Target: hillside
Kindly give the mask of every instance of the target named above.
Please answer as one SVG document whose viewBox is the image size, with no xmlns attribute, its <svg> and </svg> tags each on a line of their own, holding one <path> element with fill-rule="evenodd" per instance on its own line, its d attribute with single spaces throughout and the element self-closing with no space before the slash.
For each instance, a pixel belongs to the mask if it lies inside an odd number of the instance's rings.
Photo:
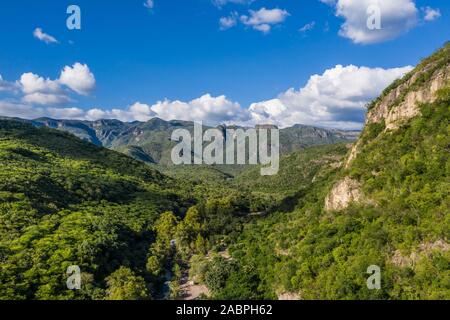
<svg viewBox="0 0 450 320">
<path fill-rule="evenodd" d="M 259 167 L 251 167 L 236 176 L 232 183 L 237 189 L 246 190 L 255 195 L 270 197 L 271 201 L 273 205 L 279 205 L 283 203 L 287 206 L 289 202 L 295 202 L 301 195 L 306 190 L 317 180 L 329 170 L 336 169 L 341 165 L 348 150 L 349 145 L 344 143 L 325 145 L 311 147 L 282 156 L 280 160 L 280 170 L 277 175 L 269 176 L 261 176 Z"/>
<path fill-rule="evenodd" d="M 228 263 L 232 268 L 223 284 L 215 290 L 215 297 L 227 299 L 293 297 L 297 299 L 450 299 L 450 199 L 449 195 L 450 185 L 450 43 L 422 63 L 416 69 L 391 86 L 369 106 L 367 121 L 364 131 L 340 168 L 333 171 L 325 171 L 298 199 L 295 209 L 291 213 L 279 212 L 247 225 L 243 233 L 229 249 L 232 258 Z M 372 264 L 381 268 L 381 290 L 369 290 L 366 285 L 367 270 Z"/>
<path fill-rule="evenodd" d="M 14 121 L 0 121 L 0 241 L 0 299 L 97 299 L 107 296 L 105 279 L 119 268 L 132 279 L 137 279 L 141 292 L 133 297 L 150 297 L 150 286 L 153 280 L 146 274 L 145 267 L 149 247 L 153 240 L 153 223 L 163 211 L 171 210 L 181 217 L 192 202 L 184 196 L 181 186 L 144 164 L 120 154 L 80 140 L 71 135 L 51 129 L 40 128 Z M 80 292 L 68 291 L 65 286 L 66 268 L 72 265 L 80 266 L 85 284 Z"/>
</svg>

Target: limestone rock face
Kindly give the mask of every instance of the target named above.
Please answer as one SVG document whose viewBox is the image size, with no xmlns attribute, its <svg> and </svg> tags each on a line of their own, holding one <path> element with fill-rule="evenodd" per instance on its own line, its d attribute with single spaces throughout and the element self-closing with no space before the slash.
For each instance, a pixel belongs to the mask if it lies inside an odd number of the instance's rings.
<svg viewBox="0 0 450 320">
<path fill-rule="evenodd" d="M 428 257 L 433 251 L 437 251 L 446 252 L 450 250 L 450 244 L 443 240 L 444 239 L 440 239 L 434 242 L 428 242 L 420 244 L 410 255 L 403 255 L 400 250 L 396 250 L 393 255 L 391 259 L 392 264 L 399 267 L 409 267 L 414 268 L 415 265 L 420 259 Z"/>
<path fill-rule="evenodd" d="M 419 70 L 415 70 L 408 80 L 391 90 L 378 102 L 368 112 L 366 118 L 366 126 L 373 123 L 380 123 L 384 121 L 386 127 L 386 131 L 398 129 L 402 124 L 415 117 L 420 115 L 420 103 L 431 103 L 436 100 L 438 91 L 446 86 L 450 83 L 450 65 L 447 65 L 434 71 L 431 75 L 425 75 L 433 69 L 434 65 L 432 64 Z M 345 163 L 345 168 L 350 167 L 351 163 L 358 155 L 362 147 L 360 139 L 353 147 Z"/>
<path fill-rule="evenodd" d="M 392 90 L 378 103 L 368 112 L 367 117 L 366 124 L 375 123 L 379 123 L 384 120 L 386 124 L 386 130 L 395 129 L 402 123 L 420 114 L 419 104 L 433 102 L 436 98 L 436 92 L 447 84 L 450 79 L 450 65 L 445 68 L 437 70 L 432 76 L 430 80 L 425 82 L 421 85 L 415 84 L 418 80 L 427 70 L 426 68 L 423 70 L 414 74 L 409 80 Z M 419 88 L 408 91 L 408 89 L 415 85 Z"/>
<path fill-rule="evenodd" d="M 345 162 L 345 168 L 348 168 L 353 160 L 357 157 L 358 154 L 360 149 L 359 149 L 362 143 L 361 144 L 361 140 L 358 140 L 352 147 L 350 153 Z"/>
<path fill-rule="evenodd" d="M 328 195 L 325 201 L 325 211 L 337 211 L 342 210 L 348 207 L 351 203 L 356 202 L 361 202 L 363 199 L 363 194 L 360 188 L 359 182 L 348 177 L 347 177 L 337 183 L 336 183 Z"/>
<path fill-rule="evenodd" d="M 297 293 L 291 292 L 283 292 L 278 294 L 278 300 L 285 301 L 301 300 L 301 296 Z"/>
</svg>

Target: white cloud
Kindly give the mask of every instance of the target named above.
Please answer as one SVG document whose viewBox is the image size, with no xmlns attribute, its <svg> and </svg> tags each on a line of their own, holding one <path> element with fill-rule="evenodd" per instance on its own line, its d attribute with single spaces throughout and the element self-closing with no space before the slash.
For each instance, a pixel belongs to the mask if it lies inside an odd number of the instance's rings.
<svg viewBox="0 0 450 320">
<path fill-rule="evenodd" d="M 280 23 L 284 22 L 286 18 L 290 15 L 286 10 L 278 9 L 279 8 L 273 9 L 267 9 L 263 7 L 259 11 L 249 10 L 250 16 L 244 15 L 240 16 L 240 21 L 244 24 L 252 27 L 256 30 L 266 33 L 270 31 L 272 26 Z"/>
<path fill-rule="evenodd" d="M 83 65 L 79 63 L 75 63 L 72 67 L 67 66 L 61 71 L 60 78 L 53 80 L 45 78 L 31 72 L 23 73 L 19 80 L 14 83 L 5 82 L 0 75 L 0 91 L 8 91 L 16 93 L 22 93 L 22 97 L 19 99 L 21 104 L 32 105 L 58 106 L 65 105 L 72 101 L 69 94 L 74 93 L 86 95 L 95 88 L 95 77 L 90 71 L 87 65 Z"/>
<path fill-rule="evenodd" d="M 209 94 L 205 94 L 199 98 L 193 100 L 189 102 L 175 101 L 168 101 L 170 100 L 160 101 L 151 107 L 152 111 L 159 117 L 166 120 L 172 120 L 201 121 L 215 123 L 234 121 L 244 121 L 249 120 L 246 110 L 243 110 L 238 103 L 230 101 L 224 96 L 213 97 Z"/>
<path fill-rule="evenodd" d="M 266 33 L 270 32 L 271 28 L 272 27 L 268 24 L 261 24 L 259 25 L 255 25 L 253 28 L 258 31 L 260 31 L 264 33 Z"/>
<path fill-rule="evenodd" d="M 250 120 L 247 110 L 242 109 L 239 104 L 229 100 L 224 96 L 212 97 L 209 93 L 189 102 L 164 100 L 160 101 L 153 105 L 149 105 L 137 102 L 126 109 L 120 109 L 104 110 L 96 108 L 87 111 L 85 115 L 86 120 L 94 120 L 107 118 L 109 119 L 113 118 L 123 121 L 147 121 L 154 117 L 158 117 L 165 120 L 202 121 L 206 123 L 213 124 L 228 122 L 246 121 Z"/>
<path fill-rule="evenodd" d="M 151 110 L 151 106 L 138 102 L 136 102 L 125 110 L 121 109 L 104 110 L 97 108 L 91 109 L 86 112 L 86 118 L 89 120 L 95 120 L 107 118 L 108 119 L 116 119 L 127 122 L 132 121 L 139 121 L 146 122 L 157 115 Z"/>
<path fill-rule="evenodd" d="M 45 79 L 33 73 L 29 72 L 30 73 L 23 73 L 19 81 L 22 91 L 26 94 L 30 94 L 39 92 L 43 93 L 58 92 L 60 91 L 60 87 L 59 82 L 55 80 Z"/>
<path fill-rule="evenodd" d="M 65 85 L 77 93 L 81 95 L 88 95 L 95 87 L 96 82 L 94 76 L 91 72 L 89 68 L 86 64 L 75 63 L 72 67 L 68 66 L 64 67 L 62 71 L 58 82 Z"/>
<path fill-rule="evenodd" d="M 46 108 L 43 116 L 47 116 L 51 118 L 58 119 L 76 119 L 83 120 L 85 117 L 84 112 L 85 114 L 84 110 L 77 108 L 74 107 L 70 108 L 55 108 L 49 107 L 51 108 Z"/>
<path fill-rule="evenodd" d="M 0 92 L 10 91 L 14 91 L 15 90 L 17 86 L 13 83 L 11 83 L 3 79 L 1 75 L 0 76 Z"/>
<path fill-rule="evenodd" d="M 8 90 L 8 82 L 4 81 L 1 75 L 0 76 L 0 91 L 4 91 Z"/>
<path fill-rule="evenodd" d="M 298 30 L 300 31 L 298 32 L 306 32 L 311 30 L 314 29 L 316 23 L 314 22 L 316 21 L 312 21 L 312 22 L 306 24 Z"/>
<path fill-rule="evenodd" d="M 335 4 L 337 0 L 319 0 L 319 1 L 328 5 L 333 5 Z"/>
<path fill-rule="evenodd" d="M 225 30 L 233 27 L 236 26 L 237 22 L 238 15 L 237 12 L 233 12 L 227 17 L 221 17 L 219 21 L 220 28 L 221 30 Z"/>
<path fill-rule="evenodd" d="M 66 104 L 72 100 L 67 96 L 62 94 L 52 94 L 37 92 L 34 93 L 26 95 L 22 98 L 22 101 L 29 104 L 50 105 L 59 105 Z"/>
<path fill-rule="evenodd" d="M 62 91 L 61 84 L 66 86 L 75 92 L 82 95 L 86 95 L 92 91 L 95 87 L 95 78 L 86 64 L 81 64 L 77 62 L 72 66 L 65 66 L 61 72 L 59 79 L 55 80 L 45 79 L 42 77 L 33 73 L 29 72 L 22 75 L 19 81 L 22 90 L 25 94 L 40 93 L 56 93 Z"/>
<path fill-rule="evenodd" d="M 41 28 L 36 28 L 33 33 L 33 36 L 41 41 L 42 41 L 48 44 L 49 43 L 58 43 L 58 40 L 52 36 L 43 32 Z"/>
<path fill-rule="evenodd" d="M 154 1 L 152 0 L 146 0 L 146 2 L 144 4 L 145 7 L 149 9 L 153 9 L 154 7 Z"/>
<path fill-rule="evenodd" d="M 84 119 L 84 110 L 77 108 L 65 108 L 43 107 L 38 107 L 27 104 L 8 101 L 0 101 L 0 116 L 13 117 L 17 117 L 25 119 L 34 119 L 42 117 L 49 117 L 57 119 Z"/>
<path fill-rule="evenodd" d="M 441 13 L 439 9 L 434 9 L 430 7 L 426 7 L 421 9 L 425 12 L 424 20 L 427 21 L 432 21 L 440 17 L 441 17 Z"/>
<path fill-rule="evenodd" d="M 0 116 L 13 117 L 17 117 L 27 119 L 31 119 L 41 117 L 44 113 L 44 109 L 35 107 L 26 104 L 7 101 L 0 101 Z"/>
<path fill-rule="evenodd" d="M 365 110 L 365 105 L 380 94 L 390 83 L 412 69 L 412 67 L 395 68 L 391 69 L 373 68 L 337 65 L 336 67 L 327 70 L 321 75 L 315 75 L 311 76 L 306 86 L 297 91 L 291 88 L 274 99 L 252 104 L 249 109 L 253 123 L 270 123 L 285 127 L 300 123 L 319 126 L 357 128 L 362 126 Z"/>
<path fill-rule="evenodd" d="M 57 108 L 49 107 L 53 104 L 67 103 L 55 87 L 52 80 L 44 79 L 33 74 L 29 74 L 22 79 L 28 92 L 20 103 L 8 101 L 0 101 L 0 115 L 33 118 L 45 116 L 56 118 L 68 118 L 94 120 L 107 118 L 125 121 L 147 121 L 152 118 L 157 117 L 167 120 L 201 121 L 212 125 L 222 123 L 246 125 L 265 124 L 274 124 L 284 127 L 301 124 L 329 127 L 335 127 L 352 129 L 361 127 L 364 120 L 365 105 L 380 94 L 390 83 L 413 68 L 409 67 L 387 69 L 337 65 L 321 74 L 311 76 L 305 86 L 297 90 L 292 88 L 282 93 L 276 98 L 251 104 L 248 109 L 241 107 L 239 103 L 230 100 L 224 95 L 214 97 L 208 93 L 192 101 L 168 100 L 159 101 L 153 105 L 137 102 L 126 108 L 118 108 L 107 110 L 103 108 L 93 108 L 89 110 L 84 110 L 76 108 Z"/>
<path fill-rule="evenodd" d="M 229 3 L 236 4 L 250 4 L 257 0 L 212 0 L 213 4 L 218 7 L 220 8 L 224 6 Z"/>
<path fill-rule="evenodd" d="M 354 43 L 365 44 L 377 43 L 393 39 L 407 32 L 418 24 L 418 12 L 414 0 L 319 0 L 322 2 L 330 5 L 334 5 L 336 9 L 336 16 L 343 18 L 345 20 L 341 27 L 339 34 L 343 37 L 351 39 Z M 368 28 L 368 19 L 372 16 L 373 12 L 367 10 L 374 6 L 378 6 L 381 13 L 381 29 L 372 29 Z"/>
</svg>

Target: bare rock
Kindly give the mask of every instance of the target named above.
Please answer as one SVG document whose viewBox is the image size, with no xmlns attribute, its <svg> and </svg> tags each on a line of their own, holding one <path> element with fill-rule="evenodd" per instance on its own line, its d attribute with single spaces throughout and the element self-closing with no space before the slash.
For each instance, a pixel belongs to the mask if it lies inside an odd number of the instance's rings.
<svg viewBox="0 0 450 320">
<path fill-rule="evenodd" d="M 287 301 L 297 300 L 301 300 L 301 296 L 297 293 L 291 292 L 284 292 L 279 294 L 278 295 L 278 300 Z"/>
<path fill-rule="evenodd" d="M 384 120 L 385 121 L 387 130 L 393 130 L 406 121 L 420 114 L 419 103 L 430 103 L 435 101 L 436 97 L 436 92 L 447 85 L 450 78 L 450 65 L 445 68 L 437 71 L 432 76 L 430 80 L 426 82 L 417 89 L 407 92 L 407 90 L 416 83 L 417 79 L 428 69 L 425 69 L 415 74 L 407 81 L 391 91 L 378 103 L 368 112 L 367 117 L 366 124 L 375 123 L 379 123 Z M 406 92 L 404 98 L 400 99 Z"/>
<path fill-rule="evenodd" d="M 361 186 L 359 182 L 348 177 L 347 177 L 335 184 L 325 200 L 325 211 L 337 211 L 345 209 L 353 202 L 361 202 L 363 199 L 363 194 L 361 190 Z"/>
<path fill-rule="evenodd" d="M 431 253 L 435 251 L 439 251 L 446 252 L 450 250 L 450 245 L 445 240 L 440 239 L 434 242 L 428 242 L 420 244 L 417 248 L 408 255 L 403 255 L 400 250 L 396 250 L 393 255 L 391 259 L 392 264 L 398 267 L 409 267 L 414 268 L 415 264 L 421 259 L 428 257 Z"/>
</svg>

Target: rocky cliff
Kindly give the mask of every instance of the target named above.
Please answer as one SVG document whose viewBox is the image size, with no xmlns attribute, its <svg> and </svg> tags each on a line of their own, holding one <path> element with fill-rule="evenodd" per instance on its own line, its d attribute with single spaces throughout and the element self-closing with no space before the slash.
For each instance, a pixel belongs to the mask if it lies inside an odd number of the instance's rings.
<svg viewBox="0 0 450 320">
<path fill-rule="evenodd" d="M 353 162 L 364 148 L 380 135 L 394 131 L 406 124 L 412 119 L 421 115 L 420 105 L 426 103 L 432 103 L 436 100 L 438 91 L 450 85 L 450 43 L 447 43 L 442 49 L 438 51 L 430 57 L 424 60 L 413 70 L 402 78 L 396 81 L 383 92 L 381 96 L 369 105 L 366 120 L 365 128 L 359 140 L 355 143 L 350 152 L 345 163 L 345 171 L 351 170 Z M 353 202 L 359 202 L 365 198 L 359 187 L 360 182 L 345 176 L 341 181 L 337 182 L 331 190 L 325 201 L 325 207 L 327 211 L 343 210 Z M 373 128 L 378 128 L 375 135 Z"/>
</svg>

